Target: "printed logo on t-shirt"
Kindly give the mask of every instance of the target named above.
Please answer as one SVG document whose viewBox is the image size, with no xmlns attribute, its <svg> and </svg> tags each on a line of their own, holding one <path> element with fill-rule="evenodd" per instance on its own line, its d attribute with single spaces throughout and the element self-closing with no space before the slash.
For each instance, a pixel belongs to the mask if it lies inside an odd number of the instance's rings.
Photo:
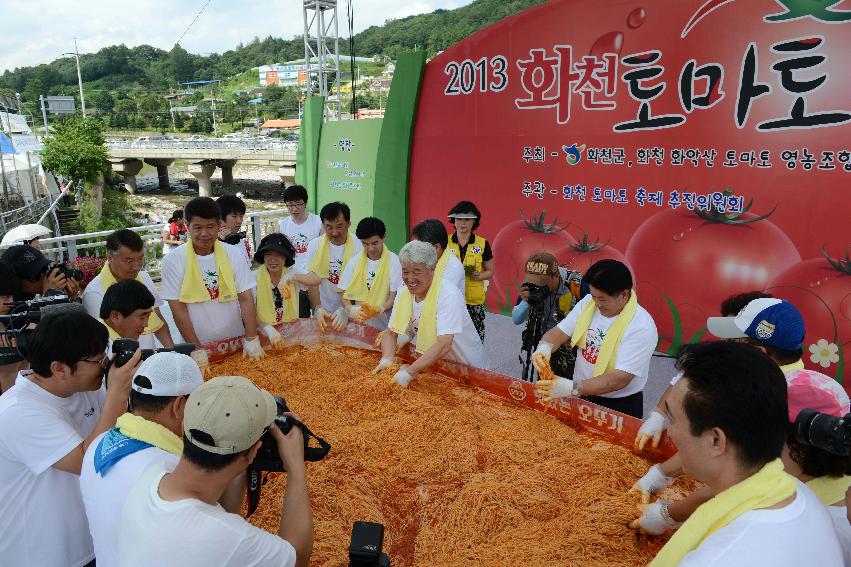
<svg viewBox="0 0 851 567">
<path fill-rule="evenodd" d="M 586 335 L 586 346 L 582 351 L 583 358 L 590 364 L 596 364 L 596 363 L 603 340 L 605 339 L 606 333 L 599 329 L 589 328 Z"/>
<path fill-rule="evenodd" d="M 296 254 L 305 254 L 307 251 L 308 240 L 307 236 L 299 232 L 298 234 L 291 237 L 291 242 L 295 250 Z"/>
<path fill-rule="evenodd" d="M 471 249 L 472 254 L 477 255 L 481 253 L 482 252 L 482 248 L 479 246 L 473 246 Z"/>
<path fill-rule="evenodd" d="M 95 411 L 95 409 L 93 406 L 89 408 L 89 410 L 84 412 L 84 416 L 86 417 L 90 417 L 94 415 Z"/>
<path fill-rule="evenodd" d="M 212 301 L 219 297 L 219 293 L 218 276 L 216 271 L 211 271 L 205 270 L 203 273 L 203 278 L 205 286 Z"/>
<path fill-rule="evenodd" d="M 367 272 L 367 280 L 366 284 L 368 290 L 371 290 L 374 281 L 376 276 L 376 272 L 371 270 Z"/>
<path fill-rule="evenodd" d="M 343 260 L 341 259 L 332 259 L 329 263 L 329 274 L 327 279 L 331 284 L 336 285 L 339 283 L 340 274 L 342 270 Z"/>
</svg>

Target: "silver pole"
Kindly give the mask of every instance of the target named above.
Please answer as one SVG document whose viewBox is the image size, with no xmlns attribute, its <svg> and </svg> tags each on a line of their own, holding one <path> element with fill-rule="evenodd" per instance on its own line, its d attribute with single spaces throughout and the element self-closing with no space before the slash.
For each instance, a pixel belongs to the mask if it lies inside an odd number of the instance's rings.
<svg viewBox="0 0 851 567">
<path fill-rule="evenodd" d="M 74 38 L 75 50 L 75 56 L 77 69 L 79 89 L 80 93 L 82 112 L 83 116 L 86 116 L 86 110 L 84 96 L 83 85 L 81 77 L 80 65 L 79 60 L 79 55 L 78 51 L 76 38 Z"/>
<path fill-rule="evenodd" d="M 41 106 L 42 116 L 45 130 L 44 135 L 45 139 L 49 133 L 47 116 L 44 97 L 43 95 L 39 95 L 40 102 Z"/>
</svg>

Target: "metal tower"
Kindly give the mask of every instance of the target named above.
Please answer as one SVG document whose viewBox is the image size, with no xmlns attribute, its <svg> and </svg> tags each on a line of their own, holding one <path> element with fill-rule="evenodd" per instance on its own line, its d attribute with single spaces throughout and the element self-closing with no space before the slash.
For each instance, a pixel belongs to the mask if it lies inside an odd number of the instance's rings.
<svg viewBox="0 0 851 567">
<path fill-rule="evenodd" d="M 340 73 L 339 32 L 337 8 L 337 0 L 303 0 L 305 64 L 308 68 L 307 77 L 307 97 L 317 93 L 325 98 L 325 120 L 337 120 L 341 118 L 342 108 L 340 96 Z M 328 46 L 332 41 L 334 46 Z"/>
</svg>

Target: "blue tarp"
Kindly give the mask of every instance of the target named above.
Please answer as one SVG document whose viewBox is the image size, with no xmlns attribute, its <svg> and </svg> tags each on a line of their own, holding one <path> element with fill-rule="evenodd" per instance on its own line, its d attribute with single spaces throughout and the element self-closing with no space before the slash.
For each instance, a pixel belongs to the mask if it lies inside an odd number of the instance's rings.
<svg viewBox="0 0 851 567">
<path fill-rule="evenodd" d="M 260 98 L 253 98 L 255 99 L 248 100 L 247 103 L 253 105 L 262 103 L 266 99 Z"/>
<path fill-rule="evenodd" d="M 16 154 L 18 153 L 11 141 L 4 133 L 0 133 L 0 153 L 7 154 Z"/>
</svg>

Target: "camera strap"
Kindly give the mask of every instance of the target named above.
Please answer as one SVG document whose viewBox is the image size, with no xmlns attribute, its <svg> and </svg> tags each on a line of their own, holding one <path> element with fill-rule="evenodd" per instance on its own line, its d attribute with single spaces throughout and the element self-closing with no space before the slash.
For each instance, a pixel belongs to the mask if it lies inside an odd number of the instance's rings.
<svg viewBox="0 0 851 567">
<path fill-rule="evenodd" d="M 292 423 L 302 431 L 304 442 L 304 458 L 306 462 L 314 462 L 319 461 L 325 458 L 331 449 L 330 443 L 312 433 L 308 427 L 302 422 L 293 419 Z M 247 470 L 247 511 L 246 518 L 250 517 L 256 510 L 259 504 L 262 486 L 268 482 L 268 473 L 264 473 L 261 469 L 251 464 Z M 312 446 L 312 442 L 315 442 L 317 446 Z"/>
</svg>

